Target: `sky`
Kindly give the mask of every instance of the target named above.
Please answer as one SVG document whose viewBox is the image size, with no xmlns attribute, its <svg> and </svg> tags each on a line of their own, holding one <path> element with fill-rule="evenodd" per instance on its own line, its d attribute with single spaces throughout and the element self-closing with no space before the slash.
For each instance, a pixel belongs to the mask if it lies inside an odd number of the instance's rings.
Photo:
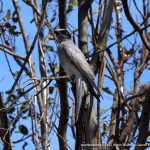
<svg viewBox="0 0 150 150">
<path fill-rule="evenodd" d="M 0 66 L 1 66 L 0 73 L 0 91 L 4 93 L 4 97 L 6 96 L 5 93 L 8 90 L 9 90 L 12 85 L 14 81 L 11 74 L 3 52 L 1 50 L 0 52 L 0 59 L 1 57 Z M 25 28 L 29 37 L 31 40 L 31 43 L 36 32 L 34 23 L 30 23 L 30 21 L 34 18 L 30 15 L 32 12 L 32 10 L 20 1 L 18 0 L 21 8 L 21 12 L 23 19 L 24 24 L 25 22 Z M 77 29 L 78 23 L 77 6 L 72 13 L 68 15 L 68 22 Z M 102 101 L 101 105 L 103 109 L 109 110 L 108 112 L 109 114 L 111 110 L 110 107 L 112 103 L 112 98 L 109 94 L 103 93 L 104 96 L 107 101 Z M 125 89 L 130 89 L 131 86 L 132 88 L 133 82 L 133 71 L 129 71 L 131 72 L 128 72 L 125 78 Z M 17 53 L 23 56 L 25 56 L 23 42 L 22 38 L 19 36 L 17 42 L 16 40 L 16 45 Z M 133 30 L 132 26 L 131 26 L 124 15 L 123 16 L 123 25 L 124 23 L 123 30 L 125 31 L 124 35 L 128 34 L 129 33 Z M 59 149 L 58 141 L 57 136 L 54 132 L 50 137 L 52 150 L 55 149 Z M 5 16 L 5 10 L 10 9 L 13 13 L 13 8 L 12 1 L 9 1 L 3 0 L 4 4 L 3 7 L 4 12 L 0 17 Z M 74 150 L 74 140 L 73 140 L 70 128 L 68 128 L 68 133 L 67 135 L 68 143 Z M 13 67 L 12 68 L 14 72 L 19 71 L 20 68 L 18 67 L 12 57 L 13 56 L 8 56 L 10 63 Z M 145 70 L 144 74 L 141 79 L 142 83 L 146 83 L 149 79 L 148 76 L 150 76 L 150 72 L 146 71 Z M 38 61 L 37 52 L 35 49 L 32 54 L 33 60 L 34 58 L 35 67 L 38 68 Z M 113 84 L 109 82 L 111 81 L 106 78 L 105 79 L 104 86 L 110 88 L 111 90 L 114 89 L 114 84 Z M 131 8 L 133 16 L 137 15 L 136 16 L 137 20 L 140 22 L 141 20 L 138 14 L 133 10 L 135 10 L 134 6 L 133 8 Z M 15 133 L 12 138 L 15 142 L 18 138 L 22 136 L 20 133 Z M 31 128 L 30 122 L 25 121 L 21 119 L 21 123 L 25 123 L 28 127 L 29 131 Z M 30 140 L 28 140 L 29 144 L 26 148 L 26 149 L 30 150 L 34 149 L 33 145 L 31 144 Z M 22 142 L 15 147 L 15 150 L 18 150 L 22 148 Z M 49 44 L 53 46 L 56 51 L 56 45 L 54 45 L 54 42 L 50 41 Z M 111 39 L 108 41 L 108 45 L 114 42 L 115 40 L 116 39 Z M 115 53 L 116 49 L 115 45 L 111 50 Z M 125 45 L 130 48 L 130 44 L 126 42 Z M 140 7 L 141 0 L 139 0 L 138 6 Z M 93 5 L 93 9 L 94 8 L 98 7 L 95 5 Z M 129 41 L 132 42 L 132 36 Z M 89 46 L 89 49 L 92 49 L 92 46 Z M 115 57 L 117 58 L 117 53 L 116 51 Z M 140 41 L 142 40 L 138 39 L 139 43 L 142 42 Z M 49 14 L 51 18 L 53 14 Z M 58 19 L 55 23 L 54 24 L 58 23 Z M 115 21 L 113 19 L 112 25 Z M 58 60 L 58 57 L 56 57 L 56 60 Z M 130 0 L 129 3 L 131 3 L 132 2 Z M 58 122 L 55 123 L 58 125 Z M 51 10 L 51 6 L 49 6 L 50 8 Z M 1 150 L 1 146 L 0 144 L 0 148 Z M 16 29 L 19 30 L 19 28 Z M 38 47 L 34 48 L 37 49 L 37 48 Z M 132 6 L 131 4 L 129 5 Z M 39 75 L 39 70 L 38 73 Z"/>
</svg>

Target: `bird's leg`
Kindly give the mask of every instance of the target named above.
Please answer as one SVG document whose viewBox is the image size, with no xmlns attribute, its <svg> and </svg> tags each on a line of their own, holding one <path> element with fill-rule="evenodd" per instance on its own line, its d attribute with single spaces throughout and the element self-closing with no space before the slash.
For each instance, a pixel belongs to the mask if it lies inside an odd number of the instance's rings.
<svg viewBox="0 0 150 150">
<path fill-rule="evenodd" d="M 69 78 L 74 85 L 76 81 L 75 80 L 75 75 L 71 75 Z"/>
<path fill-rule="evenodd" d="M 71 81 L 72 82 L 73 80 L 73 83 L 75 79 L 73 78 L 75 78 L 73 74 L 72 76 L 69 76 L 66 78 L 67 82 Z"/>
<path fill-rule="evenodd" d="M 74 83 L 75 80 L 75 75 L 71 75 L 70 78 Z"/>
</svg>

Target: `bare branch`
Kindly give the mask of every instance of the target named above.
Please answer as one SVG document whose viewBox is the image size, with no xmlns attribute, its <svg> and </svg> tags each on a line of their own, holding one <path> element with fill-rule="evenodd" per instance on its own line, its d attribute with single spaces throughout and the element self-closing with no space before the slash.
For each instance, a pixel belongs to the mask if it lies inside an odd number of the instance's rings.
<svg viewBox="0 0 150 150">
<path fill-rule="evenodd" d="M 123 7 L 125 12 L 125 14 L 127 18 L 133 27 L 139 34 L 141 38 L 141 40 L 142 40 L 144 45 L 147 49 L 150 53 L 150 46 L 149 42 L 146 37 L 144 33 L 143 31 L 142 33 L 141 27 L 136 23 L 132 17 L 130 12 L 129 9 L 128 5 L 127 0 L 122 0 Z"/>
<path fill-rule="evenodd" d="M 22 60 L 25 60 L 25 57 L 23 57 L 13 52 L 13 50 L 11 49 L 12 48 L 5 45 L 0 44 L 0 49 L 5 52 L 13 56 Z M 7 49 L 8 49 L 8 50 L 7 51 Z"/>
</svg>

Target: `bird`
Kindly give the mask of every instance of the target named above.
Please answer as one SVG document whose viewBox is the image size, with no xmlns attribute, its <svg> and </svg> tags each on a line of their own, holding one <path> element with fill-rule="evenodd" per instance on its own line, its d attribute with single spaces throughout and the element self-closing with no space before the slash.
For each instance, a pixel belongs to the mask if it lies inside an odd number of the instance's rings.
<svg viewBox="0 0 150 150">
<path fill-rule="evenodd" d="M 97 91 L 98 99 L 100 95 L 100 92 L 98 88 L 95 83 L 95 75 L 92 70 L 84 55 L 80 49 L 75 45 L 71 38 L 71 34 L 68 30 L 64 29 L 58 29 L 54 31 L 57 40 L 59 44 L 58 45 L 58 55 L 60 63 L 67 75 L 67 76 L 72 77 L 75 79 L 76 85 L 76 105 L 75 103 L 76 108 L 75 115 L 75 121 L 77 122 L 81 108 L 82 102 L 83 97 L 88 93 L 89 89 L 93 88 Z"/>
</svg>

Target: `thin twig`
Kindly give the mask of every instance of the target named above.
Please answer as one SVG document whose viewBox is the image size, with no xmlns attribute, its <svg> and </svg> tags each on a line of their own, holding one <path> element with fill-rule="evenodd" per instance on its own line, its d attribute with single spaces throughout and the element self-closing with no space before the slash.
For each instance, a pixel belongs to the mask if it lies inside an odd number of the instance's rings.
<svg viewBox="0 0 150 150">
<path fill-rule="evenodd" d="M 8 101 L 16 86 L 20 78 L 22 73 L 23 73 L 24 69 L 25 66 L 28 61 L 30 56 L 34 49 L 35 43 L 36 45 L 36 40 L 37 40 L 40 29 L 39 28 L 36 34 L 32 44 L 30 50 L 27 55 L 25 60 L 22 66 L 22 67 L 19 72 L 14 83 L 11 88 L 10 92 L 7 98 L 7 102 Z"/>
<path fill-rule="evenodd" d="M 100 53 L 107 50 L 108 49 L 109 49 L 115 45 L 126 39 L 131 36 L 136 32 L 138 31 L 134 30 L 128 34 L 119 40 L 118 40 L 115 42 L 106 47 L 105 49 L 99 50 L 90 55 L 87 56 L 87 58 L 92 57 L 92 56 L 98 54 L 96 53 Z M 148 28 L 149 26 L 150 28 L 150 24 L 140 29 L 142 30 L 142 31 Z"/>
<path fill-rule="evenodd" d="M 25 60 L 25 57 L 21 56 L 13 52 L 12 52 L 12 49 L 8 47 L 5 45 L 0 44 L 0 50 L 2 50 L 3 52 L 5 52 L 15 57 L 21 59 L 21 60 Z M 9 49 L 9 50 L 6 50 Z M 10 49 L 11 49 L 11 52 Z M 7 48 L 7 49 L 6 48 Z"/>
<path fill-rule="evenodd" d="M 61 135 L 53 129 L 53 127 L 49 125 L 49 126 L 56 134 L 57 135 L 59 136 L 68 147 L 70 150 L 74 150 L 68 145 L 67 141 L 63 139 Z M 58 130 L 56 126 L 55 125 L 54 123 L 53 125 L 56 129 L 57 130 Z"/>
<path fill-rule="evenodd" d="M 149 42 L 146 37 L 143 31 L 142 30 L 140 25 L 136 23 L 131 14 L 129 9 L 127 0 L 122 0 L 122 2 L 125 14 L 128 20 L 136 31 L 138 32 L 144 45 L 150 53 L 150 46 Z"/>
</svg>

